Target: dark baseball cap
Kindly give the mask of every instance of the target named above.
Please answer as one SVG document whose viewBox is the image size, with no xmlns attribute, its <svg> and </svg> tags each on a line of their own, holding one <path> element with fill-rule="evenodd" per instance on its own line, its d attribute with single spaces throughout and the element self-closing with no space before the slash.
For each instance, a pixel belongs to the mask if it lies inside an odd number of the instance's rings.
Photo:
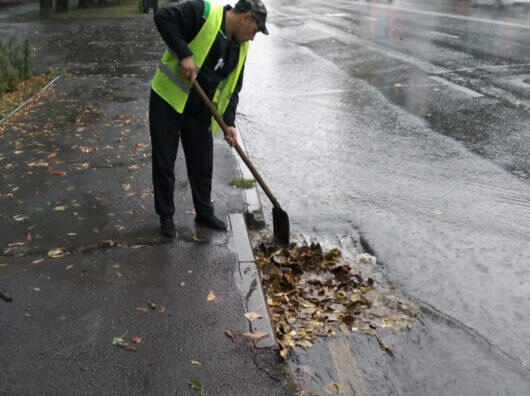
<svg viewBox="0 0 530 396">
<path fill-rule="evenodd" d="M 267 15 L 267 11 L 265 6 L 261 0 L 238 0 L 234 7 L 237 10 L 243 12 L 250 12 L 250 14 L 257 24 L 258 28 L 263 34 L 268 35 L 269 33 L 267 28 L 265 24 Z"/>
</svg>

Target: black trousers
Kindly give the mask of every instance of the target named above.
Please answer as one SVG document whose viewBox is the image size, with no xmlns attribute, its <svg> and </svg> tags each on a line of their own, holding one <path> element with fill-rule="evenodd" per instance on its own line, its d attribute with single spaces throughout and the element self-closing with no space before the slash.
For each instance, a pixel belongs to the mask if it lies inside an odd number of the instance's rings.
<svg viewBox="0 0 530 396">
<path fill-rule="evenodd" d="M 151 92 L 149 110 L 149 120 L 152 151 L 152 174 L 154 191 L 155 211 L 161 217 L 172 217 L 175 212 L 174 197 L 175 178 L 174 173 L 174 167 L 180 138 L 181 139 L 185 157 L 187 170 L 195 211 L 198 216 L 207 217 L 213 215 L 214 211 L 211 203 L 211 196 L 213 165 L 213 138 L 210 128 L 211 116 L 207 111 L 197 114 L 179 114 L 164 100 L 152 90 Z"/>
</svg>

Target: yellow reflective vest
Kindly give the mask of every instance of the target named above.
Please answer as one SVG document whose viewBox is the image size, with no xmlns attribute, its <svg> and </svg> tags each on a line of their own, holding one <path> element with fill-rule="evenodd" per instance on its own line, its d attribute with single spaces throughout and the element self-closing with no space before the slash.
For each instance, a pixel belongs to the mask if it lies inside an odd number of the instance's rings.
<svg viewBox="0 0 530 396">
<path fill-rule="evenodd" d="M 169 47 L 164 53 L 152 81 L 152 89 L 179 113 L 183 113 L 191 87 L 189 80 L 180 73 L 178 56 Z M 196 75 L 198 74 L 214 42 L 222 23 L 223 13 L 223 7 L 205 1 L 204 16 L 206 20 L 201 29 L 188 46 L 192 52 L 192 57 L 196 66 Z M 229 103 L 231 95 L 234 91 L 248 51 L 249 43 L 245 42 L 241 44 L 238 62 L 234 69 L 218 86 L 213 99 L 213 103 L 219 114 L 223 115 Z M 212 133 L 216 133 L 219 126 L 212 116 Z"/>
</svg>

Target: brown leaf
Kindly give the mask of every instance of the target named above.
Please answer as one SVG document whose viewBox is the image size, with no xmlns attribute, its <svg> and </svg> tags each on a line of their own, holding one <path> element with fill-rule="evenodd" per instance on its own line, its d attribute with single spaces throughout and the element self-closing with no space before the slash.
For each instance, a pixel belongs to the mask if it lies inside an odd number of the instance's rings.
<svg viewBox="0 0 530 396">
<path fill-rule="evenodd" d="M 231 330 L 226 330 L 225 334 L 229 337 L 231 338 L 234 343 L 236 342 L 236 338 L 234 334 Z"/>
<path fill-rule="evenodd" d="M 258 331 L 256 332 L 251 332 L 243 333 L 243 336 L 251 338 L 256 339 L 262 338 L 267 336 L 267 333 Z"/>
<path fill-rule="evenodd" d="M 51 174 L 55 176 L 65 176 L 68 174 L 64 171 L 52 171 Z"/>
<path fill-rule="evenodd" d="M 216 297 L 212 291 L 210 291 L 207 297 L 207 300 L 211 302 L 216 300 Z"/>
<path fill-rule="evenodd" d="M 248 312 L 243 315 L 250 321 L 251 321 L 262 318 L 262 315 L 258 313 L 252 312 Z"/>
<path fill-rule="evenodd" d="M 133 337 L 132 340 L 132 342 L 136 344 L 140 344 L 142 340 L 141 339 L 140 337 Z"/>
</svg>

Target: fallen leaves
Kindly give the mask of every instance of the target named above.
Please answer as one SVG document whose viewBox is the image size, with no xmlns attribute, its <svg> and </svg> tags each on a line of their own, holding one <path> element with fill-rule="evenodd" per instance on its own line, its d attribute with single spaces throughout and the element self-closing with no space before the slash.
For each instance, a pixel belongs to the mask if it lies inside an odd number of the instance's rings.
<svg viewBox="0 0 530 396">
<path fill-rule="evenodd" d="M 27 164 L 30 167 L 47 167 L 49 166 L 48 162 L 44 161 L 38 161 L 34 162 L 31 162 Z"/>
<path fill-rule="evenodd" d="M 191 364 L 194 365 L 201 365 L 201 364 L 200 362 L 195 360 L 191 360 Z"/>
<path fill-rule="evenodd" d="M 28 216 L 19 215 L 15 215 L 12 217 L 15 221 L 19 222 L 23 222 L 30 219 L 29 218 Z"/>
<path fill-rule="evenodd" d="M 389 295 L 381 296 L 383 285 L 378 285 L 382 290 L 376 290 L 374 280 L 369 276 L 363 275 L 358 265 L 343 261 L 340 250 L 332 249 L 326 252 L 319 244 L 303 245 L 292 244 L 287 248 L 282 249 L 262 243 L 255 251 L 256 262 L 262 273 L 263 285 L 266 292 L 275 334 L 281 349 L 281 356 L 286 358 L 289 350 L 297 347 L 310 348 L 317 337 L 327 337 L 333 335 L 338 331 L 345 333 L 360 331 L 373 336 L 373 329 L 392 326 L 396 328 L 409 327 L 414 318 L 409 303 L 401 304 L 405 298 L 393 295 L 389 288 L 383 290 Z M 388 352 L 388 347 L 380 342 L 381 347 Z M 407 312 L 400 308 L 401 305 L 407 307 Z"/>
<path fill-rule="evenodd" d="M 255 331 L 257 332 L 249 332 L 243 333 L 243 336 L 254 339 L 259 339 L 267 336 L 267 333 L 259 331 Z"/>
<path fill-rule="evenodd" d="M 192 389 L 196 390 L 201 391 L 202 394 L 203 389 L 202 385 L 199 381 L 192 379 L 188 379 L 187 381 L 189 385 L 190 385 Z"/>
<path fill-rule="evenodd" d="M 252 312 L 248 312 L 243 315 L 250 321 L 251 321 L 262 318 L 262 315 L 258 313 Z"/>
<path fill-rule="evenodd" d="M 80 150 L 85 153 L 90 153 L 97 150 L 97 147 L 93 146 L 79 146 L 79 150 Z"/>
<path fill-rule="evenodd" d="M 225 333 L 233 342 L 234 343 L 236 343 L 236 337 L 234 333 L 230 330 L 226 330 Z"/>
<path fill-rule="evenodd" d="M 207 297 L 207 301 L 208 301 L 212 302 L 216 300 L 216 297 L 212 291 L 210 291 Z"/>
<path fill-rule="evenodd" d="M 128 351 L 135 351 L 138 349 L 137 348 L 125 342 L 122 337 L 114 337 L 112 343 L 112 344 L 122 348 Z"/>
<path fill-rule="evenodd" d="M 62 257 L 68 254 L 68 253 L 65 249 L 61 248 L 57 248 L 55 249 L 49 250 L 47 254 L 49 258 L 57 258 Z"/>
<path fill-rule="evenodd" d="M 55 176 L 65 176 L 68 174 L 64 171 L 51 171 L 51 174 Z"/>
<path fill-rule="evenodd" d="M 245 189 L 249 189 L 253 187 L 254 185 L 254 181 L 253 179 L 235 178 L 231 180 L 230 185 L 235 187 Z"/>
<path fill-rule="evenodd" d="M 140 344 L 142 341 L 140 337 L 133 337 L 132 340 L 132 342 L 136 344 Z"/>
</svg>

